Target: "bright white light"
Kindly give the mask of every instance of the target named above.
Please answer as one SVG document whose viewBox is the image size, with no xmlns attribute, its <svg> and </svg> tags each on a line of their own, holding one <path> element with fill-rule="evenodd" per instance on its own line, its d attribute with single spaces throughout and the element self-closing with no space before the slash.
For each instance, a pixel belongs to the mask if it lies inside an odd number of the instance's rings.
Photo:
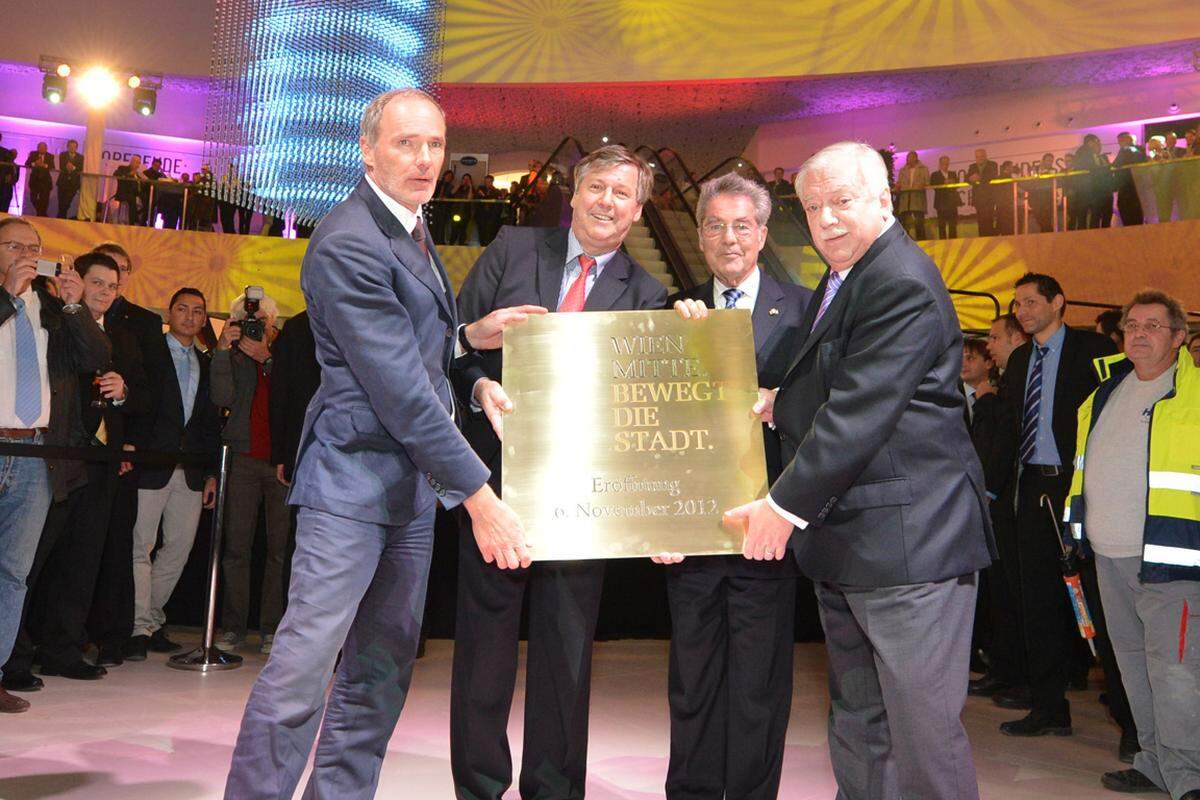
<svg viewBox="0 0 1200 800">
<path fill-rule="evenodd" d="M 56 70 L 56 74 L 60 77 L 65 78 L 69 76 L 71 72 L 71 68 L 69 64 L 63 63 L 59 64 Z"/>
<path fill-rule="evenodd" d="M 131 75 L 128 79 L 127 83 L 130 89 L 137 89 L 141 84 L 141 80 L 139 76 L 135 75 Z"/>
<path fill-rule="evenodd" d="M 98 109 L 106 107 L 115 99 L 119 91 L 119 83 L 108 70 L 100 66 L 95 66 L 86 70 L 78 80 L 78 86 L 86 104 L 92 108 Z"/>
</svg>

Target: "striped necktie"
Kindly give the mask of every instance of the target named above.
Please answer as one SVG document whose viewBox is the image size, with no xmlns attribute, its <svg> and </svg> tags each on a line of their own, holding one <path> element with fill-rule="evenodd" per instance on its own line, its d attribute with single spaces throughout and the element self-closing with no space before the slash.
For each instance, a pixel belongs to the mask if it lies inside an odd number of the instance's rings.
<svg viewBox="0 0 1200 800">
<path fill-rule="evenodd" d="M 15 348 L 16 383 L 14 410 L 17 417 L 25 426 L 32 427 L 41 415 L 42 407 L 41 376 L 35 332 L 29 316 L 25 311 L 25 302 L 19 298 L 13 298 L 13 303 L 16 309 L 15 330 L 16 337 Z"/>
<path fill-rule="evenodd" d="M 1033 365 L 1025 395 L 1022 423 L 1020 454 L 1022 464 L 1030 463 L 1036 448 L 1042 390 L 1043 360 L 1050 347 L 1035 345 L 1035 353 Z"/>
<path fill-rule="evenodd" d="M 737 303 L 745 293 L 741 290 L 736 288 L 728 288 L 723 291 L 723 295 L 725 299 L 725 309 L 735 309 Z"/>
<path fill-rule="evenodd" d="M 836 294 L 843 282 L 841 273 L 831 270 L 823 298 L 820 305 L 811 330 L 815 330 L 820 320 L 831 304 Z"/>
</svg>

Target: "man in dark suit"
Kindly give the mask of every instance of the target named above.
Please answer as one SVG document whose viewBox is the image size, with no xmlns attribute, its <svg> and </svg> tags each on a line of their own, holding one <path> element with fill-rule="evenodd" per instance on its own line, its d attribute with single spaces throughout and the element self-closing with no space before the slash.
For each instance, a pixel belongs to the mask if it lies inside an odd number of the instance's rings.
<svg viewBox="0 0 1200 800">
<path fill-rule="evenodd" d="M 791 702 L 794 625 L 798 571 L 794 560 L 751 562 L 740 555 L 690 558 L 665 554 L 654 560 L 667 563 L 667 586 L 672 626 L 668 690 L 671 714 L 671 753 L 666 782 L 666 798 L 728 797 L 774 799 L 778 793 Z M 779 283 L 759 267 L 757 259 L 766 238 L 773 197 L 764 188 L 732 172 L 702 184 L 697 205 L 700 248 L 714 277 L 693 289 L 674 296 L 670 302 L 689 300 L 713 309 L 745 309 L 751 311 L 759 382 L 765 393 L 781 384 L 801 333 L 800 321 L 813 293 L 803 286 Z M 768 480 L 774 480 L 782 470 L 778 434 L 766 424 L 763 428 Z"/>
<path fill-rule="evenodd" d="M 846 141 L 821 150 L 802 167 L 796 183 L 814 246 L 830 266 L 800 324 L 810 332 L 793 359 L 776 397 L 761 399 L 755 408 L 780 429 L 785 467 L 766 498 L 727 512 L 729 523 L 746 526 L 743 554 L 755 560 L 784 559 L 790 546 L 802 572 L 814 579 L 829 655 L 831 700 L 829 743 L 840 796 L 964 800 L 979 797 L 970 748 L 960 717 L 966 694 L 977 571 L 991 562 L 992 551 L 982 471 L 962 420 L 963 396 L 959 386 L 963 343 L 957 317 L 937 267 L 894 220 L 885 163 L 867 144 Z"/>
<path fill-rule="evenodd" d="M 4 670 L 4 684 L 9 690 L 37 690 L 43 682 L 30 673 L 36 651 L 42 674 L 86 681 L 103 677 L 106 668 L 83 661 L 83 646 L 88 640 L 86 625 L 101 562 L 120 462 L 96 461 L 85 463 L 87 484 L 72 491 L 64 501 L 51 507 L 27 582 L 29 590 L 18 639 Z M 151 401 L 138 346 L 125 331 L 105 331 L 112 348 L 112 361 L 100 370 L 79 374 L 76 389 L 79 395 L 83 438 L 92 447 L 120 450 L 124 441 L 126 417 L 147 412 Z M 104 314 L 116 296 L 117 266 L 109 256 L 91 251 L 81 256 L 73 263 L 84 284 L 83 307 L 102 328 Z M 29 618 L 39 620 L 31 636 Z"/>
<path fill-rule="evenodd" d="M 59 218 L 68 218 L 68 213 L 72 203 L 80 190 L 81 178 L 84 168 L 84 156 L 78 152 L 78 142 L 72 139 L 67 141 L 67 149 L 59 154 L 59 173 L 57 181 L 57 209 Z"/>
<path fill-rule="evenodd" d="M 41 240 L 36 228 L 23 217 L 0 218 L 0 349 L 3 353 L 0 372 L 0 441 L 73 447 L 85 445 L 80 417 L 78 383 L 79 373 L 102 369 L 112 357 L 109 342 L 82 305 L 83 284 L 73 269 L 65 269 L 55 280 L 57 292 L 51 294 L 46 279 L 37 277 L 36 262 L 41 252 Z M 26 580 L 51 503 L 61 503 L 87 480 L 83 462 L 4 456 L 0 464 L 7 477 L 0 491 L 0 658 L 7 661 L 17 634 L 26 592 Z M 0 714 L 27 711 L 29 703 L 0 688 Z"/>
<path fill-rule="evenodd" d="M 999 497 L 1016 485 L 1016 543 L 1023 633 L 1031 694 L 1003 693 L 994 698 L 1001 707 L 1031 709 L 1026 717 L 1000 725 L 1001 732 L 1012 736 L 1068 735 L 1072 732 L 1070 707 L 1065 694 L 1080 639 L 1070 604 L 1065 594 L 1058 560 L 1061 554 L 1051 516 L 1059 520 L 1073 474 L 1078 408 L 1099 383 L 1094 360 L 1117 351 L 1112 340 L 1093 331 L 1071 329 L 1063 323 L 1066 298 L 1058 281 L 1047 275 L 1029 273 L 1018 280 L 1015 289 L 1015 315 L 1031 341 L 1011 351 L 1001 392 L 1001 433 L 986 468 L 989 495 Z M 1090 606 L 1098 627 L 1097 643 L 1109 682 L 1109 708 L 1128 740 L 1136 742 L 1131 714 L 1103 628 L 1102 609 L 1093 601 Z M 1051 509 L 1042 506 L 1041 496 L 1049 497 Z"/>
<path fill-rule="evenodd" d="M 983 237 L 997 234 L 997 205 L 996 188 L 989 184 L 999 176 L 999 170 L 995 161 L 989 160 L 985 148 L 975 149 L 975 161 L 968 166 L 966 179 L 972 186 L 972 204 L 975 208 L 978 226 L 978 234 Z"/>
<path fill-rule="evenodd" d="M 421 208 L 430 198 L 444 158 L 446 120 L 436 101 L 417 89 L 384 92 L 368 104 L 361 119 L 359 146 L 365 166 L 364 180 L 319 224 L 303 260 L 301 280 L 322 373 L 320 388 L 308 406 L 288 502 L 300 507 L 287 611 L 275 636 L 272 651 L 247 703 L 224 795 L 232 800 L 291 797 L 307 762 L 319 726 L 321 734 L 307 791 L 312 796 L 364 800 L 373 797 L 384 753 L 404 703 L 417 650 L 430 557 L 436 504 L 465 506 L 489 544 L 488 556 L 514 568 L 528 562 L 521 522 L 487 485 L 488 472 L 455 427 L 453 397 L 447 373 L 459 337 L 473 347 L 497 347 L 504 327 L 525 318 L 525 313 L 507 308 L 459 331 L 450 282 L 422 223 Z M 339 649 L 343 653 L 327 704 L 326 694 Z"/>
<path fill-rule="evenodd" d="M 604 561 L 540 562 L 529 568 L 504 573 L 489 566 L 486 533 L 465 518 L 460 526 L 458 603 L 451 694 L 451 765 L 459 799 L 499 800 L 513 780 L 506 728 L 516 679 L 518 638 L 523 600 L 529 589 L 529 649 L 526 686 L 525 735 L 520 790 L 522 797 L 582 797 L 585 783 L 591 651 L 604 575 Z M 652 191 L 653 175 L 647 163 L 623 147 L 613 145 L 595 150 L 576 165 L 571 227 L 564 229 L 503 228 L 472 269 L 458 297 L 462 319 L 473 322 L 504 305 L 535 304 L 561 312 L 662 309 L 666 299 L 666 289 L 619 248 Z M 464 434 L 491 471 L 489 482 L 498 490 L 501 484 L 500 420 L 509 403 L 501 385 L 501 353 L 490 352 L 459 359 L 455 377 L 460 396 L 483 412 L 464 415 Z"/>
<path fill-rule="evenodd" d="M 308 404 L 321 383 L 320 367 L 316 359 L 316 347 L 307 311 L 302 311 L 286 321 L 276 340 L 272 354 L 273 363 L 270 402 L 270 415 L 272 462 L 275 466 L 278 480 L 288 486 L 292 480 L 303 421 Z"/>
<path fill-rule="evenodd" d="M 938 239 L 956 238 L 957 234 L 958 208 L 963 204 L 957 189 L 951 188 L 941 188 L 934 191 L 934 207 L 937 215 L 938 225 Z M 950 158 L 946 156 L 940 156 L 938 164 L 938 169 L 930 175 L 930 185 L 934 187 L 957 182 L 959 177 L 950 167 Z"/>
<path fill-rule="evenodd" d="M 1147 161 L 1147 157 L 1143 149 L 1135 144 L 1132 134 L 1123 131 L 1117 135 L 1118 152 L 1112 163 L 1113 175 L 1117 196 L 1117 206 L 1122 226 L 1141 225 L 1144 220 L 1143 210 L 1134 183 L 1134 171 L 1128 167 Z"/>
<path fill-rule="evenodd" d="M 36 150 L 29 153 L 26 162 L 28 170 L 27 181 L 29 196 L 37 216 L 47 216 L 51 189 L 53 184 L 51 174 L 51 170 L 55 169 L 54 156 L 48 152 L 47 142 L 39 142 L 36 146 Z"/>
<path fill-rule="evenodd" d="M 132 536 L 132 569 L 134 588 L 132 634 L 123 647 L 123 658 L 134 661 L 144 660 L 148 649 L 166 653 L 178 648 L 166 638 L 164 609 L 183 570 L 195 538 L 202 507 L 212 507 L 216 486 L 214 465 L 221 417 L 210 396 L 210 357 L 196 347 L 196 337 L 207 320 L 206 300 L 200 290 L 183 287 L 172 296 L 168 310 L 168 333 L 159 335 L 164 345 L 152 347 L 147 354 L 147 377 L 157 397 L 152 415 L 139 423 L 129 440 L 137 448 L 210 457 L 210 464 L 138 467 L 137 514 Z M 160 522 L 162 526 L 162 544 L 156 551 Z"/>
</svg>

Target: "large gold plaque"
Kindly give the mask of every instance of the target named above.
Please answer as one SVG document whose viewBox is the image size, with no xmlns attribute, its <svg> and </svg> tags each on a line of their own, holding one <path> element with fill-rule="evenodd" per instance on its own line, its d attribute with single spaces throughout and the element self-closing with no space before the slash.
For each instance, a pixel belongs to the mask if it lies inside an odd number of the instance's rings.
<svg viewBox="0 0 1200 800">
<path fill-rule="evenodd" d="M 714 310 L 706 320 L 683 320 L 673 311 L 559 313 L 534 317 L 503 335 L 503 384 L 515 407 L 504 420 L 502 498 L 521 516 L 536 561 L 645 556 L 671 551 L 690 555 L 738 553 L 742 534 L 722 527 L 722 512 L 765 495 L 767 487 L 761 423 L 750 415 L 758 387 L 750 312 Z"/>
</svg>

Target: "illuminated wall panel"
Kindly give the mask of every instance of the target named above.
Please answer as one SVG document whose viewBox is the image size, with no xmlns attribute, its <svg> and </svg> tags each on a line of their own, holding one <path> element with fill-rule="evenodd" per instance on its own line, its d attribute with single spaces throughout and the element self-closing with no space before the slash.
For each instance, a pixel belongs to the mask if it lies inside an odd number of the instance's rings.
<svg viewBox="0 0 1200 800">
<path fill-rule="evenodd" d="M 217 0 L 213 69 L 214 83 L 206 114 L 206 135 L 219 197 L 281 215 L 292 209 L 301 222 L 315 222 L 346 195 L 362 172 L 357 142 L 359 117 L 365 104 L 379 92 L 395 88 L 432 86 L 440 60 L 440 35 L 444 6 L 439 0 L 271 0 Z M 232 179 L 221 180 L 232 169 Z"/>
</svg>

